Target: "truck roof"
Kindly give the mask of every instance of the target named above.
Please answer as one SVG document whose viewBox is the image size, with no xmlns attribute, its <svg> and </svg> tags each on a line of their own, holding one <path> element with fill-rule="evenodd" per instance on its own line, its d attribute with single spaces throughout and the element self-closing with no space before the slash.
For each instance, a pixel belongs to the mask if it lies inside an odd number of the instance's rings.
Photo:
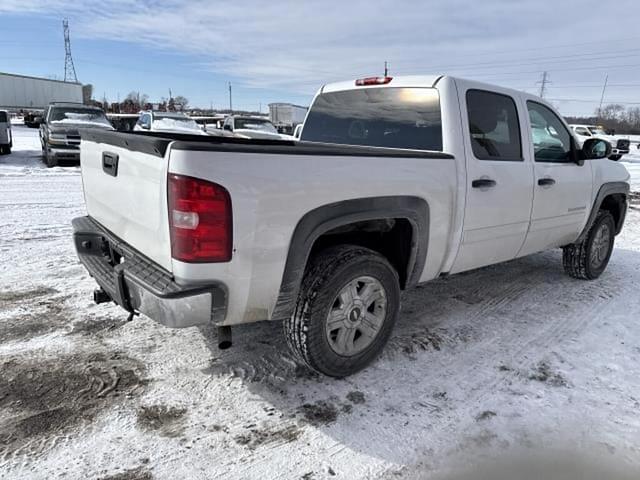
<svg viewBox="0 0 640 480">
<path fill-rule="evenodd" d="M 444 79 L 461 80 L 472 82 L 479 87 L 485 86 L 489 89 L 497 87 L 497 85 L 443 74 L 434 74 L 432 75 L 416 75 L 390 76 L 391 80 L 387 83 L 373 84 L 369 86 L 355 85 L 358 79 L 354 79 L 326 84 L 319 90 L 319 94 L 323 93 L 375 87 L 376 88 L 411 87 L 434 87 Z M 500 86 L 501 89 L 514 94 L 519 94 L 526 93 L 516 89 Z M 371 77 L 382 79 L 385 77 Z"/>
<path fill-rule="evenodd" d="M 158 110 L 144 110 L 140 112 L 140 114 L 145 113 L 149 113 L 155 115 L 153 116 L 158 115 L 169 118 L 170 117 L 183 119 L 184 118 L 190 118 L 185 113 L 181 112 L 164 111 Z"/>
<path fill-rule="evenodd" d="M 81 104 L 83 103 L 69 102 L 52 102 L 48 105 L 51 107 L 59 107 L 80 108 L 84 108 L 89 109 L 98 110 L 102 111 L 102 108 L 96 106 Z"/>
<path fill-rule="evenodd" d="M 386 84 L 374 85 L 378 87 L 407 87 L 424 86 L 433 87 L 444 75 L 411 75 L 409 76 L 391 76 L 392 80 Z M 355 83 L 355 79 L 351 79 L 344 81 L 336 82 L 324 85 L 321 89 L 320 93 L 348 90 L 359 88 Z"/>
</svg>

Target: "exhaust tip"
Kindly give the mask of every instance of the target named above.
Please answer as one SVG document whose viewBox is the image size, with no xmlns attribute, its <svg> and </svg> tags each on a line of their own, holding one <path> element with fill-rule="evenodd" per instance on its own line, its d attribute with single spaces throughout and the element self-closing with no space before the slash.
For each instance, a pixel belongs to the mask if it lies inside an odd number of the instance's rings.
<svg viewBox="0 0 640 480">
<path fill-rule="evenodd" d="M 232 336 L 231 327 L 227 326 L 218 327 L 218 348 L 221 350 L 226 350 L 232 346 Z"/>
</svg>

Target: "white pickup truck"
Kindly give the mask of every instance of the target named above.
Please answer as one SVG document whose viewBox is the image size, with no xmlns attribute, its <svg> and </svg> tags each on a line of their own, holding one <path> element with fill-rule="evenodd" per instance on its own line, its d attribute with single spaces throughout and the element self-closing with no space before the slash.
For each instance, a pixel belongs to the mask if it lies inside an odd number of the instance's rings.
<svg viewBox="0 0 640 480">
<path fill-rule="evenodd" d="M 618 138 L 612 135 L 608 135 L 603 128 L 593 125 L 586 125 L 568 124 L 575 134 L 581 146 L 585 140 L 592 138 L 600 138 L 610 143 L 612 147 L 612 151 L 608 158 L 615 161 L 619 160 L 624 155 L 630 153 L 630 140 L 626 138 Z"/>
<path fill-rule="evenodd" d="M 529 94 L 447 76 L 414 76 L 371 78 L 325 85 L 319 90 L 308 113 L 299 142 L 98 131 L 83 131 L 81 150 L 82 173 L 88 216 L 73 220 L 75 243 L 79 258 L 100 286 L 93 296 L 97 302 L 114 301 L 132 314 L 141 312 L 167 326 L 180 327 L 212 323 L 218 326 L 220 347 L 231 346 L 231 325 L 264 320 L 283 320 L 286 339 L 298 359 L 319 372 L 340 378 L 359 370 L 376 358 L 389 338 L 400 309 L 400 291 L 435 278 L 509 260 L 552 248 L 563 248 L 563 265 L 569 276 L 595 280 L 605 268 L 625 218 L 630 176 L 622 164 L 606 160 L 612 147 L 601 139 L 586 140 L 581 148 L 560 115 L 545 101 Z"/>
</svg>

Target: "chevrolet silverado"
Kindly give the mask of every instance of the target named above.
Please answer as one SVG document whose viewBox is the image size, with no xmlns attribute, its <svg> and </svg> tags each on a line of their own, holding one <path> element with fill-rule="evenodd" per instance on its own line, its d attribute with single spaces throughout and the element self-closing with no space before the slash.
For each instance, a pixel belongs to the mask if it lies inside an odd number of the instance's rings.
<svg viewBox="0 0 640 480">
<path fill-rule="evenodd" d="M 630 176 L 623 165 L 606 159 L 612 148 L 604 139 L 586 139 L 581 146 L 563 119 L 548 102 L 530 94 L 448 76 L 370 77 L 325 85 L 318 92 L 306 117 L 299 142 L 130 132 L 82 131 L 81 166 L 88 215 L 73 220 L 75 244 L 80 260 L 99 285 L 94 294 L 95 302 L 115 301 L 132 315 L 140 312 L 169 327 L 216 324 L 221 349 L 231 345 L 231 326 L 261 320 L 282 320 L 289 347 L 301 362 L 324 374 L 341 378 L 362 369 L 376 358 L 391 335 L 400 310 L 400 292 L 419 283 L 554 248 L 563 248 L 563 268 L 572 278 L 595 279 L 605 270 L 626 214 Z"/>
</svg>

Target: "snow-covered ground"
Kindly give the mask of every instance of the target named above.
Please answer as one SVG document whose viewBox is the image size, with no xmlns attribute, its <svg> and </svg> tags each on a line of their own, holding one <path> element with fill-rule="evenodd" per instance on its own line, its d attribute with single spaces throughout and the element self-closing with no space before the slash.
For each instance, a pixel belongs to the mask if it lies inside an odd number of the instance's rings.
<svg viewBox="0 0 640 480">
<path fill-rule="evenodd" d="M 94 284 L 75 259 L 69 221 L 85 211 L 78 167 L 47 169 L 40 163 L 37 131 L 16 126 L 14 154 L 0 157 L 0 476 L 5 479 L 95 478 L 128 479 L 196 479 L 447 478 L 481 460 L 548 452 L 563 458 L 585 458 L 598 465 L 640 469 L 640 206 L 633 204 L 607 271 L 597 282 L 576 281 L 563 274 L 558 250 L 432 282 L 405 294 L 400 322 L 383 357 L 366 371 L 344 380 L 325 379 L 295 366 L 287 352 L 278 324 L 262 323 L 236 329 L 233 349 L 218 352 L 213 329 L 169 330 L 143 317 L 127 323 L 121 309 L 90 302 Z M 640 192 L 639 156 L 624 159 Z"/>
</svg>

